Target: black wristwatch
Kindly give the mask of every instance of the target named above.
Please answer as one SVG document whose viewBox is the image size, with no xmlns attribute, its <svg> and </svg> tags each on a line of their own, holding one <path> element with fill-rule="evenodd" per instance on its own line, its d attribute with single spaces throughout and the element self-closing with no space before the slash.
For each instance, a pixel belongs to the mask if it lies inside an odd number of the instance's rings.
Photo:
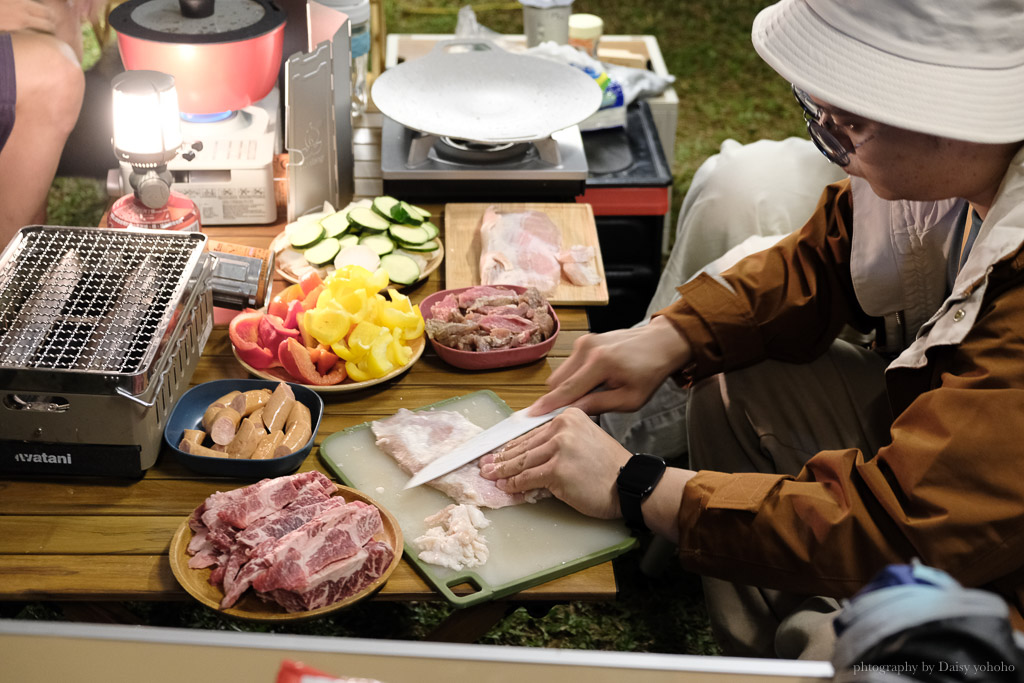
<svg viewBox="0 0 1024 683">
<path fill-rule="evenodd" d="M 648 532 L 641 509 L 641 504 L 653 491 L 665 472 L 666 464 L 662 458 L 644 453 L 637 453 L 621 468 L 616 481 L 621 511 L 627 526 L 637 535 Z"/>
</svg>

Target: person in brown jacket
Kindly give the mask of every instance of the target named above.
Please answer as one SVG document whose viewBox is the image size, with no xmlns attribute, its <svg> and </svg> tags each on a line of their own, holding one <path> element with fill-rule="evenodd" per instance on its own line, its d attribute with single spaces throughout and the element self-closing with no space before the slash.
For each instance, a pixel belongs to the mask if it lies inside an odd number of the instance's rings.
<svg viewBox="0 0 1024 683">
<path fill-rule="evenodd" d="M 783 0 L 757 15 L 752 40 L 759 54 L 792 85 L 816 146 L 851 176 L 827 187 L 810 221 L 775 244 L 716 276 L 702 274 L 679 288 L 681 298 L 643 327 L 585 336 L 550 378 L 551 391 L 532 406 L 533 413 L 574 405 L 548 424 L 512 443 L 481 470 L 507 492 L 543 487 L 584 513 L 603 518 L 623 517 L 633 530 L 650 530 L 677 543 L 682 566 L 702 574 L 713 626 L 727 654 L 828 658 L 838 605 L 888 563 L 917 560 L 945 571 L 966 586 L 990 589 L 1006 600 L 1015 629 L 1024 630 L 1024 465 L 1024 117 L 1024 0 L 989 2 L 954 0 Z M 631 454 L 588 416 L 638 409 L 669 376 L 691 386 L 687 416 L 690 468 L 666 468 L 656 454 Z M 873 335 L 870 344 L 849 343 L 836 337 L 850 327 Z"/>
</svg>

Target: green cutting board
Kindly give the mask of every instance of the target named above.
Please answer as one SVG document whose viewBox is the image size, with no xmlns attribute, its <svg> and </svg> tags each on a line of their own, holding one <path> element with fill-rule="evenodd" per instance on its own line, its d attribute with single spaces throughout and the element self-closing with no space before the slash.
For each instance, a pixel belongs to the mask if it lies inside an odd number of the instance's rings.
<svg viewBox="0 0 1024 683">
<path fill-rule="evenodd" d="M 364 492 L 389 510 L 400 523 L 405 541 L 405 556 L 431 585 L 457 607 L 466 607 L 505 596 L 606 561 L 631 549 L 636 541 L 619 520 L 599 520 L 584 516 L 556 499 L 498 509 L 480 508 L 492 524 L 483 530 L 490 552 L 488 562 L 471 570 L 456 571 L 419 560 L 413 541 L 427 530 L 425 519 L 453 502 L 449 497 L 426 485 L 403 491 L 408 477 L 391 458 L 376 447 L 374 435 L 368 422 L 328 436 L 320 445 L 319 456 L 324 465 L 345 484 Z M 494 392 L 485 390 L 425 406 L 417 410 L 455 410 L 482 428 L 487 428 L 513 412 Z M 458 586 L 461 594 L 468 585 L 472 592 L 458 595 L 451 589 Z"/>
</svg>

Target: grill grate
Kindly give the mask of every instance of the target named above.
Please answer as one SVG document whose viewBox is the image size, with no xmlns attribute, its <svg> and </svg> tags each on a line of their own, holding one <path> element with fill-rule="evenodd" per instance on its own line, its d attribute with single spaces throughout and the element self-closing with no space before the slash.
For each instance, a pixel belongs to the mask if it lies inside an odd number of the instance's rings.
<svg viewBox="0 0 1024 683">
<path fill-rule="evenodd" d="M 103 229 L 38 227 L 23 229 L 0 269 L 0 367 L 80 371 L 128 375 L 140 373 L 152 362 L 206 239 L 195 233 L 159 233 Z"/>
</svg>

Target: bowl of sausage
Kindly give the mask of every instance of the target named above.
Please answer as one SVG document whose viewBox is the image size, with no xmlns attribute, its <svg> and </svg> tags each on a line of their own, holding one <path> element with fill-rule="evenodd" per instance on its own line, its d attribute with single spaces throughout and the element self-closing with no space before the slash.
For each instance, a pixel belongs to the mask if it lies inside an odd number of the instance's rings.
<svg viewBox="0 0 1024 683">
<path fill-rule="evenodd" d="M 202 474 L 243 478 L 261 478 L 281 476 L 295 471 L 311 451 L 323 412 L 323 401 L 317 393 L 302 385 L 262 379 L 223 379 L 196 385 L 183 394 L 175 406 L 164 429 L 164 439 L 179 461 L 188 468 Z"/>
<path fill-rule="evenodd" d="M 537 289 L 513 285 L 471 287 L 443 290 L 427 296 L 419 305 L 425 322 L 425 330 L 435 352 L 450 365 L 468 370 L 487 370 L 521 365 L 544 358 L 553 346 L 561 326 L 554 309 Z"/>
</svg>

